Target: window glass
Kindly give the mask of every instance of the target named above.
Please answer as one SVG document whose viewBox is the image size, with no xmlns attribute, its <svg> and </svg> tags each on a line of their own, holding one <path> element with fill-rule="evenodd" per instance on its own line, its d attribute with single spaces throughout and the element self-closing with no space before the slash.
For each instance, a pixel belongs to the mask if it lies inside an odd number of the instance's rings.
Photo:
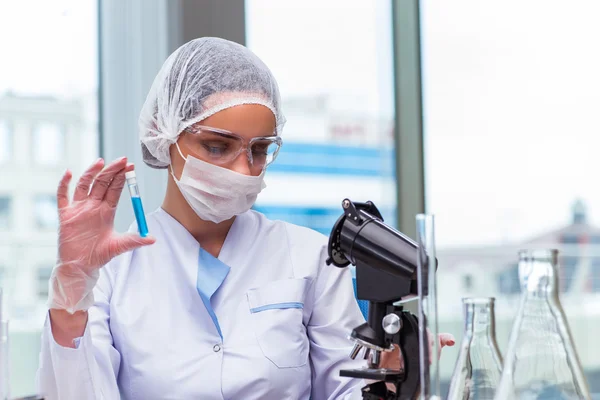
<svg viewBox="0 0 600 400">
<path fill-rule="evenodd" d="M 41 123 L 34 128 L 32 145 L 33 147 L 33 158 L 36 163 L 46 165 L 54 165 L 59 163 L 64 157 L 64 149 L 65 145 L 64 140 L 64 133 L 59 125 L 52 123 Z"/>
<path fill-rule="evenodd" d="M 524 248 L 557 248 L 560 252 L 560 298 L 592 392 L 600 394 L 600 347 L 596 342 L 597 294 L 600 271 L 598 238 L 600 230 L 600 186 L 593 184 L 600 166 L 597 149 L 600 144 L 598 111 L 600 104 L 600 52 L 591 50 L 598 48 L 600 3 L 593 0 L 577 0 L 567 3 L 538 0 L 493 2 L 473 0 L 457 0 L 450 2 L 421 2 L 421 35 L 424 118 L 424 134 L 427 211 L 436 215 L 436 240 L 438 247 L 440 294 L 439 303 L 444 305 L 444 313 L 440 315 L 440 329 L 460 335 L 462 331 L 461 291 L 443 290 L 444 285 L 466 272 L 455 268 L 455 261 L 481 260 L 471 295 L 496 297 L 497 334 L 500 348 L 504 353 L 518 304 L 519 292 L 517 250 Z M 459 350 L 456 346 L 444 352 L 441 361 L 441 378 L 447 385 Z"/>
<path fill-rule="evenodd" d="M 98 25 L 97 0 L 21 0 L 17 1 L 0 1 L 0 54 L 10 56 L 3 57 L 0 76 L 0 260 L 6 278 L 0 284 L 4 292 L 5 316 L 10 319 L 10 398 L 26 397 L 35 394 L 35 375 L 38 365 L 41 331 L 46 315 L 47 280 L 49 268 L 56 263 L 57 224 L 56 191 L 59 179 L 68 167 L 76 178 L 98 157 Z"/>
<path fill-rule="evenodd" d="M 41 301 L 46 301 L 48 297 L 49 285 L 49 281 L 53 267 L 54 266 L 43 266 L 38 268 L 37 273 L 37 295 Z"/>
<path fill-rule="evenodd" d="M 45 195 L 39 195 L 35 197 L 34 207 L 35 223 L 36 228 L 57 230 L 58 226 L 58 217 L 56 197 L 53 195 L 43 194 Z"/>
<path fill-rule="evenodd" d="M 308 227 L 327 235 L 342 212 L 341 201 L 347 197 L 354 201 L 373 201 L 389 224 L 396 226 L 396 193 L 393 131 L 394 121 L 391 26 L 391 2 L 346 0 L 287 2 L 272 0 L 246 0 L 247 44 L 271 69 L 279 83 L 287 123 L 282 134 L 284 143 L 277 160 L 270 166 L 266 176 L 267 188 L 259 195 L 255 209 L 274 219 L 279 219 Z"/>
<path fill-rule="evenodd" d="M 6 196 L 0 196 L 0 230 L 8 230 L 10 226 L 11 206 L 11 199 Z"/>
<path fill-rule="evenodd" d="M 12 133 L 8 122 L 4 120 L 0 120 L 0 164 L 4 163 L 8 161 L 12 158 L 12 154 L 13 150 L 12 145 Z"/>
</svg>

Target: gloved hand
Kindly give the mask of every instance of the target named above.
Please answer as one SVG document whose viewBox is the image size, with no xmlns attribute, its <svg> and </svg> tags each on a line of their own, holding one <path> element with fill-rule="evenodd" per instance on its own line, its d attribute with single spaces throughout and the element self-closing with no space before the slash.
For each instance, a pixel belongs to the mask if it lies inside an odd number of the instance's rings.
<svg viewBox="0 0 600 400">
<path fill-rule="evenodd" d="M 381 355 L 380 368 L 395 369 L 404 369 L 404 361 L 399 348 L 396 344 L 394 350 L 390 352 L 383 352 Z M 452 347 L 455 343 L 455 339 L 453 335 L 448 333 L 442 333 L 438 335 L 438 352 L 437 357 L 440 358 L 442 348 L 446 346 Z M 429 349 L 430 355 L 433 350 L 434 340 L 433 336 L 427 329 L 427 333 L 429 341 Z"/>
<path fill-rule="evenodd" d="M 394 345 L 394 350 L 390 352 L 383 352 L 381 355 L 381 360 L 378 368 L 401 370 L 404 370 L 404 361 L 398 345 Z M 438 335 L 438 360 L 440 357 L 442 348 L 446 346 L 452 347 L 455 343 L 455 339 L 453 335 L 448 333 L 442 333 Z M 433 335 L 427 330 L 429 345 L 429 353 L 433 352 L 434 339 Z M 386 383 L 388 390 L 395 392 L 395 387 L 393 383 Z M 430 363 L 431 365 L 431 358 Z"/>
<path fill-rule="evenodd" d="M 76 187 L 72 203 L 68 200 L 68 186 L 73 174 L 68 169 L 61 180 L 57 192 L 57 199 L 59 218 L 58 261 L 51 275 L 50 281 L 48 307 L 52 309 L 63 309 L 72 314 L 78 311 L 89 309 L 94 304 L 93 289 L 98 279 L 100 268 L 118 255 L 142 246 L 154 243 L 155 239 L 151 237 L 142 238 L 137 233 L 119 234 L 113 230 L 116 208 L 125 183 L 125 172 L 133 170 L 133 164 L 127 164 L 127 159 L 124 157 L 113 162 L 103 169 L 104 161 L 100 158 L 83 174 Z"/>
</svg>

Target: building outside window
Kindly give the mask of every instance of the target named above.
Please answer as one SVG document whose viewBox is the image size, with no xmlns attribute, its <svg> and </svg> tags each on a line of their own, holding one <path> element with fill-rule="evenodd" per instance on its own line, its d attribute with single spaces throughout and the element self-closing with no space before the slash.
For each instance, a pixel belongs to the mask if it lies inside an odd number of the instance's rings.
<svg viewBox="0 0 600 400">
<path fill-rule="evenodd" d="M 32 141 L 33 151 L 33 161 L 38 164 L 43 165 L 56 165 L 64 159 L 65 151 L 65 135 L 64 130 L 59 124 L 44 122 L 36 125 L 33 129 Z"/>
<path fill-rule="evenodd" d="M 341 202 L 345 197 L 358 202 L 373 201 L 389 225 L 396 226 L 396 201 L 395 160 L 393 129 L 394 123 L 392 21 L 391 2 L 379 1 L 341 0 L 289 2 L 274 0 L 246 0 L 246 45 L 270 67 L 278 82 L 287 122 L 282 135 L 284 143 L 277 159 L 269 168 L 266 178 L 267 188 L 259 195 L 254 209 L 273 219 L 279 219 L 311 228 L 328 236 L 334 224 L 342 213 Z"/>
<path fill-rule="evenodd" d="M 12 156 L 13 148 L 13 134 L 10 126 L 7 120 L 0 120 L 0 165 L 7 162 L 11 160 Z"/>
<path fill-rule="evenodd" d="M 58 215 L 56 197 L 55 195 L 43 194 L 36 196 L 34 200 L 34 208 L 35 224 L 37 228 L 44 229 L 52 229 L 54 230 L 58 228 Z"/>
<path fill-rule="evenodd" d="M 0 231 L 10 229 L 11 225 L 11 198 L 7 196 L 0 195 Z"/>
<path fill-rule="evenodd" d="M 41 301 L 45 302 L 48 297 L 49 285 L 49 281 L 53 268 L 52 266 L 43 266 L 38 268 L 37 273 L 37 295 Z"/>
</svg>

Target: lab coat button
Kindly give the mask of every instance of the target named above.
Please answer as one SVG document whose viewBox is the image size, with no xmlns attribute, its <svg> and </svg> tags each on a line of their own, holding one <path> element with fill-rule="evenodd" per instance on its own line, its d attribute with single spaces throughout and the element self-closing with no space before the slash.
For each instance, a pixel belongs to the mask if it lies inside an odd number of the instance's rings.
<svg viewBox="0 0 600 400">
<path fill-rule="evenodd" d="M 213 351 L 215 352 L 219 352 L 221 349 L 221 347 L 217 344 L 216 343 L 213 347 Z"/>
</svg>

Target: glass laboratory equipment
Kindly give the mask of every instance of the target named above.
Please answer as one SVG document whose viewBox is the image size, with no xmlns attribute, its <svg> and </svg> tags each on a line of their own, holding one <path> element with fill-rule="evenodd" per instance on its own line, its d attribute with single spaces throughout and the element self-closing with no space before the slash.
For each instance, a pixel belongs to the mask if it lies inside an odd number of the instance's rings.
<svg viewBox="0 0 600 400">
<path fill-rule="evenodd" d="M 138 185 L 135 171 L 128 171 L 125 175 L 127 182 L 127 184 L 130 194 L 138 228 L 138 231 L 141 237 L 146 237 L 148 234 L 148 229 L 146 220 L 143 208 Z"/>
<path fill-rule="evenodd" d="M 494 298 L 463 298 L 464 332 L 457 360 L 451 380 L 447 400 L 493 400 L 496 389 L 500 380 L 502 368 L 502 358 L 496 340 L 495 329 Z"/>
<path fill-rule="evenodd" d="M 434 215 L 420 214 L 416 216 L 417 236 L 417 280 L 418 302 L 419 356 L 420 378 L 420 400 L 433 400 L 440 399 L 439 361 L 437 356 L 440 352 L 438 336 L 437 299 L 437 281 L 436 276 L 437 264 L 435 240 L 435 230 Z"/>
<path fill-rule="evenodd" d="M 576 351 L 566 318 L 558 297 L 558 250 L 524 250 L 519 253 L 519 277 L 522 291 L 520 306 L 514 322 L 504 363 L 502 375 L 495 397 L 496 400 L 532 399 L 541 400 L 591 399 L 589 391 Z"/>
</svg>

